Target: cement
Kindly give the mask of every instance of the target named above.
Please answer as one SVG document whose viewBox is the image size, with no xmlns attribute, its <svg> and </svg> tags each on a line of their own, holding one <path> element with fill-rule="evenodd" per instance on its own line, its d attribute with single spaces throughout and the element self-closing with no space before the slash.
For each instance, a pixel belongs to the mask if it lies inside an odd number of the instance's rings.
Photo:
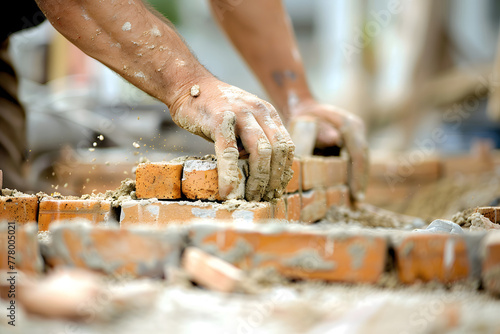
<svg viewBox="0 0 500 334">
<path fill-rule="evenodd" d="M 425 225 L 421 219 L 414 217 L 404 216 L 387 210 L 383 210 L 366 205 L 354 210 L 347 207 L 333 206 L 328 210 L 325 220 L 321 221 L 324 223 L 356 225 L 363 227 L 370 227 L 391 228 L 409 230 L 420 227 Z"/>
<path fill-rule="evenodd" d="M 471 231 L 481 231 L 495 229 L 500 229 L 500 225 L 492 222 L 490 220 L 479 213 L 475 212 L 475 208 L 471 208 L 457 213 L 452 217 L 452 221 L 461 226 Z"/>
<path fill-rule="evenodd" d="M 14 189 L 4 188 L 5 189 L 0 189 L 0 195 L 4 197 L 33 197 L 34 195 L 27 194 Z"/>
</svg>

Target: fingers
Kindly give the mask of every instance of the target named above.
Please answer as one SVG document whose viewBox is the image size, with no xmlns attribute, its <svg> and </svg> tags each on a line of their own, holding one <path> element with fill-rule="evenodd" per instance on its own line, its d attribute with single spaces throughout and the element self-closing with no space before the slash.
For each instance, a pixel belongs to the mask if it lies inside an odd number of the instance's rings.
<svg viewBox="0 0 500 334">
<path fill-rule="evenodd" d="M 318 128 L 318 134 L 316 140 L 316 148 L 326 148 L 334 146 L 343 146 L 342 138 L 340 133 L 333 125 L 323 122 L 319 122 Z"/>
<path fill-rule="evenodd" d="M 263 105 L 261 109 L 255 113 L 257 122 L 259 123 L 268 139 L 272 149 L 269 180 L 264 195 L 264 200 L 270 200 L 274 198 L 281 197 L 288 183 L 293 175 L 291 168 L 293 161 L 295 147 L 278 114 L 272 105 Z"/>
<path fill-rule="evenodd" d="M 219 192 L 222 199 L 233 199 L 233 191 L 237 190 L 239 172 L 238 169 L 238 163 L 239 153 L 235 136 L 235 131 L 236 117 L 234 113 L 230 111 L 225 111 L 217 121 L 219 122 L 214 131 L 212 137 L 215 144 L 215 151 L 218 163 L 218 170 Z"/>
<path fill-rule="evenodd" d="M 293 174 L 291 169 L 295 147 L 276 110 L 268 103 L 255 96 L 234 87 L 223 84 L 217 81 L 212 96 L 207 88 L 197 99 L 188 99 L 185 105 L 180 106 L 172 113 L 174 121 L 179 125 L 189 131 L 214 141 L 215 145 L 215 151 L 218 161 L 219 187 L 219 193 L 222 199 L 231 199 L 238 186 L 238 158 L 248 155 L 249 173 L 245 188 L 245 196 L 247 200 L 258 201 L 263 198 L 270 199 L 281 196 Z"/>
<path fill-rule="evenodd" d="M 321 120 L 320 124 L 327 125 L 334 129 L 337 129 L 337 134 L 325 132 L 321 127 L 319 132 L 323 132 L 323 134 L 318 136 L 318 141 L 330 142 L 331 143 L 341 144 L 347 149 L 350 159 L 349 170 L 349 185 L 351 196 L 353 202 L 363 201 L 366 187 L 368 180 L 368 146 L 365 137 L 365 132 L 364 125 L 361 119 L 354 115 L 343 110 L 327 106 L 308 111 L 307 114 L 315 116 Z M 340 139 L 338 135 L 340 132 Z"/>
<path fill-rule="evenodd" d="M 238 121 L 238 130 L 240 138 L 245 149 L 249 154 L 249 177 L 246 184 L 246 199 L 252 201 L 259 201 L 263 196 L 267 188 L 269 182 L 272 153 L 272 147 L 266 135 L 251 113 L 243 114 Z"/>
<path fill-rule="evenodd" d="M 345 145 L 349 153 L 351 163 L 349 167 L 349 184 L 352 202 L 362 202 L 364 199 L 364 195 L 368 180 L 368 171 L 369 167 L 368 156 L 368 146 L 365 137 L 364 125 L 360 119 L 351 116 L 346 118 L 341 129 L 345 143 Z"/>
</svg>

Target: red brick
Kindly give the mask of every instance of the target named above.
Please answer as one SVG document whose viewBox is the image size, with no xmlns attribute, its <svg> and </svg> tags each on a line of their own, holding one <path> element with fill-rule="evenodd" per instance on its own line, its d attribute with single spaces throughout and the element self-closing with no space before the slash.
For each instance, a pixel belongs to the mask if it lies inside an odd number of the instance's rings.
<svg viewBox="0 0 500 334">
<path fill-rule="evenodd" d="M 286 197 L 287 219 L 291 222 L 296 222 L 300 221 L 301 215 L 302 204 L 301 203 L 301 197 L 299 193 L 288 195 Z"/>
<path fill-rule="evenodd" d="M 295 158 L 292 165 L 292 169 L 294 173 L 292 178 L 289 182 L 286 188 L 286 193 L 292 193 L 296 192 L 300 190 L 301 182 L 301 163 L 299 159 Z"/>
<path fill-rule="evenodd" d="M 0 270 L 15 271 L 19 270 L 25 273 L 40 273 L 43 269 L 43 262 L 40 254 L 37 235 L 37 227 L 35 223 L 30 223 L 22 225 L 4 222 L 0 222 Z M 14 264 L 14 270 L 9 267 L 8 256 L 9 245 L 13 245 L 15 253 L 11 259 Z"/>
<path fill-rule="evenodd" d="M 413 158 L 412 152 L 406 156 L 402 156 L 397 159 L 385 159 L 384 161 L 374 162 L 370 165 L 370 182 L 386 184 L 389 183 L 397 183 L 401 184 L 414 183 L 430 182 L 438 180 L 442 174 L 442 166 L 441 161 L 432 158 L 424 160 Z"/>
<path fill-rule="evenodd" d="M 462 156 L 449 157 L 445 158 L 442 163 L 442 174 L 446 177 L 450 176 L 453 177 L 459 176 L 465 174 L 465 175 L 476 174 L 480 174 L 494 171 L 495 166 L 492 160 L 488 157 L 482 157 L 471 155 L 460 155 Z"/>
<path fill-rule="evenodd" d="M 269 202 L 257 202 L 233 201 L 226 203 L 200 202 L 193 202 L 181 201 L 177 202 L 136 200 L 132 200 L 122 203 L 120 221 L 121 227 L 128 227 L 140 224 L 151 225 L 164 225 L 174 223 L 185 223 L 190 221 L 199 219 L 220 220 L 231 220 L 252 222 L 256 222 L 272 218 L 273 213 Z"/>
<path fill-rule="evenodd" d="M 0 224 L 0 277 L 2 280 L 2 284 L 0 284 L 0 298 L 7 299 L 9 292 L 9 286 L 3 284 L 7 278 L 14 275 L 18 281 L 20 273 L 31 275 L 41 274 L 43 267 L 43 261 L 40 254 L 37 236 L 37 227 L 35 223 L 29 223 L 21 225 L 17 224 L 11 224 L 3 220 Z M 8 274 L 13 272 L 17 274 Z"/>
<path fill-rule="evenodd" d="M 324 187 L 328 187 L 347 184 L 347 160 L 343 158 L 337 157 L 326 157 L 322 159 L 324 159 L 326 180 L 324 186 Z"/>
<path fill-rule="evenodd" d="M 99 200 L 91 199 L 87 200 L 71 199 L 63 199 L 45 198 L 40 201 L 40 207 L 38 219 L 38 225 L 39 231 L 47 231 L 51 223 L 64 220 L 78 220 L 83 219 L 87 220 L 93 224 L 99 224 L 112 221 L 116 221 L 111 205 L 111 202 L 106 200 Z"/>
<path fill-rule="evenodd" d="M 243 276 L 243 272 L 231 264 L 194 247 L 189 247 L 184 250 L 182 262 L 182 265 L 184 269 L 189 275 L 192 280 L 200 285 L 212 290 L 223 292 L 234 292 L 241 284 Z"/>
<path fill-rule="evenodd" d="M 0 221 L 5 220 L 11 222 L 15 222 L 21 224 L 37 221 L 38 207 L 38 199 L 35 195 L 31 196 L 28 195 L 24 196 L 0 196 Z"/>
<path fill-rule="evenodd" d="M 266 267 L 273 267 L 285 277 L 307 279 L 318 279 L 332 281 L 359 282 L 377 282 L 384 269 L 386 260 L 387 244 L 385 238 L 374 235 L 350 234 L 346 231 L 328 232 L 309 229 L 301 229 L 296 227 L 292 229 L 284 228 L 290 225 L 276 224 L 255 225 L 250 229 L 243 229 L 236 226 L 224 227 L 220 225 L 192 225 L 190 235 L 194 246 L 201 248 L 231 263 L 244 270 Z"/>
<path fill-rule="evenodd" d="M 343 185 L 338 185 L 340 186 L 335 186 L 327 188 L 326 191 L 326 202 L 327 208 L 329 208 L 334 205 L 337 206 L 344 206 L 349 204 L 349 190 L 347 186 Z"/>
<path fill-rule="evenodd" d="M 388 184 L 370 182 L 367 188 L 366 195 L 366 202 L 372 204 L 376 206 L 386 206 L 390 205 L 392 206 L 397 205 L 403 203 L 407 201 L 416 194 L 419 189 L 411 185 L 407 184 L 398 184 L 391 186 Z"/>
<path fill-rule="evenodd" d="M 480 207 L 476 209 L 476 213 L 477 212 L 489 219 L 492 223 L 499 224 L 500 222 L 500 207 Z"/>
<path fill-rule="evenodd" d="M 414 233 L 406 236 L 400 244 L 395 248 L 396 252 L 396 261 L 399 279 L 404 283 L 414 283 L 420 281 L 426 282 L 435 280 L 444 283 L 448 283 L 465 279 L 469 276 L 469 266 L 467 250 L 467 246 L 464 238 L 455 235 L 441 234 L 420 234 Z"/>
<path fill-rule="evenodd" d="M 157 162 L 155 163 L 151 163 L 139 164 L 136 170 L 136 194 L 137 198 L 177 199 L 181 199 L 181 187 L 182 163 Z"/>
<path fill-rule="evenodd" d="M 209 160 L 186 160 L 184 163 L 183 173 L 181 185 L 183 194 L 186 198 L 195 200 L 200 199 L 204 200 L 221 201 L 221 198 L 219 194 L 217 162 Z M 245 181 L 246 179 L 244 170 L 245 168 L 246 160 L 239 160 L 239 185 L 235 191 L 230 196 L 231 199 L 242 199 L 245 195 Z"/>
<path fill-rule="evenodd" d="M 217 161 L 195 160 L 185 160 L 184 165 L 181 184 L 182 192 L 186 198 L 195 200 L 199 199 L 214 200 L 222 200 L 219 194 L 218 181 Z"/>
<path fill-rule="evenodd" d="M 326 194 L 325 190 L 317 189 L 302 193 L 301 222 L 311 223 L 322 219 L 325 217 L 327 210 L 327 203 Z"/>
<path fill-rule="evenodd" d="M 488 291 L 493 294 L 500 296 L 500 232 L 494 231 L 496 232 L 488 232 L 484 240 L 483 246 L 482 246 L 484 254 L 482 269 L 482 276 L 483 284 Z"/>
<path fill-rule="evenodd" d="M 315 188 L 324 187 L 326 183 L 326 164 L 324 158 L 320 157 L 316 157 L 306 157 L 301 160 L 302 182 L 302 190 L 305 191 Z"/>
<path fill-rule="evenodd" d="M 272 218 L 276 219 L 285 220 L 287 219 L 287 213 L 286 202 L 284 197 L 281 197 L 271 202 L 271 204 L 273 212 Z"/>
<path fill-rule="evenodd" d="M 91 319 L 96 322 L 104 320 L 109 315 L 103 315 L 107 312 L 96 312 L 96 308 L 89 305 L 100 305 L 102 311 L 113 306 L 114 302 L 119 300 L 120 308 L 126 307 L 126 299 L 121 296 L 117 298 L 116 293 L 111 294 L 108 285 L 103 283 L 102 275 L 86 270 L 71 268 L 65 268 L 51 271 L 39 279 L 24 280 L 18 287 L 16 293 L 16 306 L 22 306 L 23 314 L 27 313 L 26 317 L 34 317 L 46 319 L 57 319 L 57 321 L 87 321 Z"/>
<path fill-rule="evenodd" d="M 50 228 L 52 241 L 50 247 L 43 248 L 43 254 L 48 265 L 54 267 L 65 266 L 89 269 L 109 274 L 156 277 L 163 277 L 165 265 L 178 266 L 184 237 L 181 233 L 172 231 L 150 230 L 131 230 L 93 226 L 88 224 L 75 223 L 73 224 L 56 224 Z"/>
</svg>

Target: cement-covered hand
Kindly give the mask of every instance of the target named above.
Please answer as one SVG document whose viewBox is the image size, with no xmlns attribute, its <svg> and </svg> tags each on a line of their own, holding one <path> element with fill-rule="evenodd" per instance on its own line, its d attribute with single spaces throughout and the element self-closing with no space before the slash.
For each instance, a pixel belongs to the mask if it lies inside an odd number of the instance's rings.
<svg viewBox="0 0 500 334">
<path fill-rule="evenodd" d="M 359 201 L 363 201 L 368 177 L 368 148 L 365 136 L 365 129 L 363 121 L 357 116 L 351 113 L 331 105 L 318 103 L 314 100 L 308 100 L 300 103 L 291 110 L 290 117 L 290 124 L 293 124 L 295 118 L 306 116 L 312 116 L 318 119 L 318 132 L 316 140 L 316 147 L 323 148 L 334 146 L 340 146 L 345 148 L 349 154 L 350 163 L 349 166 L 349 184 L 352 200 Z"/>
<path fill-rule="evenodd" d="M 281 196 L 292 175 L 291 168 L 294 152 L 294 145 L 277 112 L 271 104 L 245 91 L 222 82 L 213 77 L 205 77 L 198 80 L 194 80 L 184 87 L 184 92 L 170 107 L 170 112 L 175 123 L 191 132 L 215 143 L 215 151 L 218 159 L 219 179 L 219 191 L 222 198 L 231 198 L 231 191 L 237 186 L 238 168 L 237 162 L 240 155 L 249 154 L 249 176 L 246 186 L 246 199 L 251 200 L 269 199 Z M 199 94 L 191 94 L 191 87 L 199 85 Z"/>
<path fill-rule="evenodd" d="M 191 132 L 213 141 L 218 159 L 219 177 L 219 191 L 222 198 L 231 198 L 231 192 L 237 184 L 238 170 L 237 164 L 239 155 L 238 139 L 249 156 L 250 175 L 247 181 L 246 199 L 255 200 L 272 198 L 281 194 L 290 178 L 294 146 L 274 107 L 253 95 L 219 81 L 200 64 L 170 24 L 147 8 L 142 1 L 83 2 L 75 0 L 68 0 L 62 6 L 58 0 L 37 0 L 39 6 L 56 29 L 82 50 L 111 68 L 130 82 L 167 105 L 176 123 Z"/>
</svg>

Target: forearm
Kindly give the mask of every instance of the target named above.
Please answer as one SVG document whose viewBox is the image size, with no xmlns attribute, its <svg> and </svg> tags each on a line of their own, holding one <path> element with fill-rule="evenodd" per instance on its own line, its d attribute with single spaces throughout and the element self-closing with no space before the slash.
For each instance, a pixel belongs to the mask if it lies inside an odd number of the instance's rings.
<svg viewBox="0 0 500 334">
<path fill-rule="evenodd" d="M 210 0 L 214 16 L 261 82 L 286 123 L 288 121 L 295 105 L 300 101 L 313 99 L 307 84 L 305 72 L 289 18 L 285 11 L 281 0 L 243 0 L 238 4 L 231 6 L 234 1 L 222 0 Z"/>
<path fill-rule="evenodd" d="M 38 4 L 53 26 L 70 41 L 90 56 L 98 60 L 112 69 L 136 86 L 163 102 L 170 107 L 180 96 L 188 94 L 190 86 L 196 83 L 197 79 L 212 76 L 209 72 L 201 66 L 172 27 L 163 20 L 152 13 L 140 0 L 130 1 L 125 1 L 59 0 L 37 0 Z"/>
</svg>

